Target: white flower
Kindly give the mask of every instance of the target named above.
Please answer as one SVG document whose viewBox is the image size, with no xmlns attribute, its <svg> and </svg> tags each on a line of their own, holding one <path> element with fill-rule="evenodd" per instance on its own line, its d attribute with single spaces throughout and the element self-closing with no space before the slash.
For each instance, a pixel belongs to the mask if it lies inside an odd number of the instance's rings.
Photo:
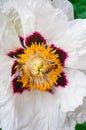
<svg viewBox="0 0 86 130">
<path fill-rule="evenodd" d="M 69 22 L 67 17 L 59 8 L 55 9 L 49 2 L 49 0 L 36 0 L 38 1 L 31 0 L 27 1 L 19 0 L 13 0 L 12 3 L 14 8 L 19 14 L 24 35 L 25 36 L 18 36 L 15 28 L 9 19 L 1 13 L 0 14 L 0 66 L 0 114 L 1 126 L 3 130 L 70 130 L 74 130 L 74 126 L 79 116 L 80 122 L 86 118 L 80 110 L 84 111 L 83 99 L 86 95 L 86 75 L 82 72 L 86 70 L 86 20 L 78 19 L 80 20 L 73 20 Z M 79 105 L 82 105 L 81 109 L 80 109 Z M 81 112 L 80 117 L 78 114 Z M 81 118 L 83 115 L 83 119 Z"/>
</svg>

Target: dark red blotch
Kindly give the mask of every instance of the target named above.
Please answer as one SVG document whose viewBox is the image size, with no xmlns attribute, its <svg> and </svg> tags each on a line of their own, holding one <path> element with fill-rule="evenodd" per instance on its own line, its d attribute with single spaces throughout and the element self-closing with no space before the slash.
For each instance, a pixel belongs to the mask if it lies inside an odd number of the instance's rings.
<svg viewBox="0 0 86 130">
<path fill-rule="evenodd" d="M 11 77 L 14 73 L 15 75 L 16 70 L 15 66 L 18 64 L 16 60 L 15 60 L 11 70 Z"/>
<path fill-rule="evenodd" d="M 28 90 L 31 91 L 27 88 L 22 88 L 23 83 L 21 82 L 16 81 L 18 80 L 18 78 L 17 76 L 14 80 L 13 78 L 12 85 L 14 94 L 15 93 L 21 93 L 25 90 Z M 15 67 L 18 63 L 17 62 L 15 59 L 13 66 L 12 65 L 11 76 L 15 74 L 17 70 Z"/>
<path fill-rule="evenodd" d="M 55 49 L 56 50 L 55 54 L 59 54 L 59 58 L 61 63 L 62 63 L 62 67 L 63 65 L 64 67 L 65 61 L 68 56 L 67 52 L 65 52 L 65 51 L 61 49 L 56 47 L 55 47 L 52 43 L 51 48 L 53 48 L 53 51 Z"/>
<path fill-rule="evenodd" d="M 25 41 L 26 45 L 30 47 L 32 43 L 33 41 L 33 43 L 37 42 L 37 44 L 42 43 L 44 43 L 45 45 L 46 41 L 42 35 L 41 37 L 41 34 L 37 32 L 34 32 L 33 34 L 26 37 Z"/>
<path fill-rule="evenodd" d="M 54 94 L 54 93 L 52 89 L 46 91 L 50 93 L 53 94 Z"/>
<path fill-rule="evenodd" d="M 66 76 L 64 72 L 62 72 L 61 74 L 61 78 L 60 76 L 58 80 L 57 79 L 57 84 L 55 84 L 56 87 L 60 86 L 65 87 L 68 83 Z"/>
<path fill-rule="evenodd" d="M 21 82 L 16 81 L 18 80 L 17 77 L 12 81 L 13 91 L 15 93 L 21 93 L 26 90 L 31 91 L 27 88 L 24 88 L 22 87 L 23 83 Z"/>
<path fill-rule="evenodd" d="M 12 58 L 17 57 L 15 58 L 19 58 L 19 54 L 24 54 L 24 49 L 22 48 L 20 48 L 14 51 L 10 51 L 8 54 L 8 56 L 10 56 Z"/>
<path fill-rule="evenodd" d="M 19 39 L 22 46 L 23 47 L 25 48 L 24 42 L 24 38 L 21 36 L 19 36 Z"/>
</svg>

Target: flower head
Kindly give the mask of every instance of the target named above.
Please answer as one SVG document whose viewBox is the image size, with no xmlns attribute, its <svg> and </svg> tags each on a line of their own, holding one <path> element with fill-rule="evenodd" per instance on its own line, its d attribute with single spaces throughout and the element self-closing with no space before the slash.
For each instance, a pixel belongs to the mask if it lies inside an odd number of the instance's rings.
<svg viewBox="0 0 86 130">
<path fill-rule="evenodd" d="M 60 9 L 56 9 L 50 4 L 49 0 L 36 0 L 38 1 L 31 0 L 27 1 L 19 0 L 13 0 L 12 3 L 14 10 L 16 11 L 21 22 L 23 33 L 24 35 L 20 36 L 16 31 L 15 27 L 11 20 L 0 13 L 0 48 L 1 46 L 0 55 L 1 55 L 0 60 L 0 74 L 1 72 L 0 81 L 0 87 L 1 85 L 0 94 L 0 117 L 3 130 L 24 130 L 41 130 L 58 130 L 56 129 L 63 130 L 69 130 L 68 124 L 70 123 L 71 128 L 74 128 L 74 123 L 72 121 L 75 119 L 69 111 L 75 111 L 76 108 L 83 103 L 83 97 L 86 96 L 86 76 L 83 72 L 86 68 L 86 37 L 85 39 L 86 33 L 86 20 L 77 20 L 69 21 L 66 15 Z"/>
<path fill-rule="evenodd" d="M 12 51 L 8 53 L 8 57 L 9 56 L 13 58 L 14 58 L 14 63 L 12 67 L 12 77 L 15 73 L 16 74 L 15 78 L 13 80 L 13 87 L 14 92 L 23 92 L 24 89 L 29 89 L 27 90 L 36 89 L 43 91 L 48 91 L 53 93 L 55 91 L 51 90 L 53 89 L 53 86 L 57 86 L 62 85 L 60 86 L 65 87 L 66 84 L 67 86 L 67 81 L 65 75 L 64 77 L 64 73 L 62 69 L 64 65 L 65 60 L 67 57 L 67 53 L 60 49 L 55 47 L 54 45 L 50 45 L 46 44 L 46 40 L 37 32 L 36 32 L 31 35 L 25 38 L 25 42 L 26 44 L 25 46 L 22 41 L 22 45 L 23 47 L 14 51 L 14 52 Z M 21 36 L 20 39 L 21 41 Z"/>
</svg>

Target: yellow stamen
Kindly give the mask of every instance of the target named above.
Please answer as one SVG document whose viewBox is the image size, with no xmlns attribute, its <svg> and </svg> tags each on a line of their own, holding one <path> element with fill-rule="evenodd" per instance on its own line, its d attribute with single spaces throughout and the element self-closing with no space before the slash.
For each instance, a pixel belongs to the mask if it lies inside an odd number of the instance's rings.
<svg viewBox="0 0 86 130">
<path fill-rule="evenodd" d="M 41 43 L 37 44 L 35 41 L 35 43 L 31 43 L 33 44 L 29 47 L 26 47 L 25 51 L 24 49 L 24 54 L 19 54 L 19 58 L 20 57 L 17 61 L 18 65 L 15 68 L 18 70 L 16 71 L 21 71 L 22 74 L 20 79 L 17 81 L 21 81 L 23 84 L 22 88 L 23 87 L 26 87 L 30 89 L 37 89 L 42 91 L 46 91 L 51 89 L 52 87 L 56 82 L 62 71 L 63 66 L 62 66 L 60 62 L 59 55 L 54 52 L 56 52 L 55 48 L 54 51 L 50 46 L 46 46 L 44 43 L 40 44 Z M 19 66 L 20 65 L 22 66 Z"/>
</svg>

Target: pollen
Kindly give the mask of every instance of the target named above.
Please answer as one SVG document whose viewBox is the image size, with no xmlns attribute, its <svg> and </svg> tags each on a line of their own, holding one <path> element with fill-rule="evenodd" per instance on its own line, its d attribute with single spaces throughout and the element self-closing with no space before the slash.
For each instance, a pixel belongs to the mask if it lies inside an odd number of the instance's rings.
<svg viewBox="0 0 86 130">
<path fill-rule="evenodd" d="M 22 88 L 35 89 L 42 91 L 50 91 L 55 83 L 57 83 L 59 77 L 61 77 L 62 69 L 63 67 L 61 63 L 59 58 L 59 54 L 55 53 L 56 51 L 56 49 L 55 48 L 51 48 L 50 46 L 43 43 L 39 43 L 35 42 L 30 45 L 32 46 L 26 46 L 25 50 L 24 48 L 24 53 L 18 55 L 17 64 L 15 67 L 17 74 L 17 80 L 18 78 L 17 82 L 22 82 Z"/>
</svg>

